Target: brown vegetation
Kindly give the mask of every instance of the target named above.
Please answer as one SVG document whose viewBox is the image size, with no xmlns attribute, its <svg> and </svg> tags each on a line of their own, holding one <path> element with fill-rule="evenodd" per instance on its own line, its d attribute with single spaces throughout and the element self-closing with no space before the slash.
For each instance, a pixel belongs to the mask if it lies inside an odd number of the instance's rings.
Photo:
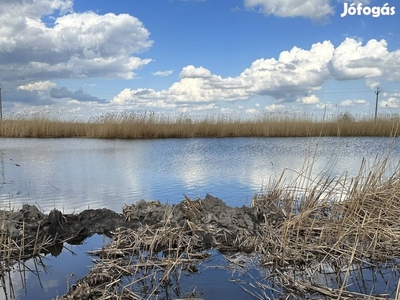
<svg viewBox="0 0 400 300">
<path fill-rule="evenodd" d="M 174 116 L 150 113 L 133 113 L 108 114 L 92 118 L 86 121 L 77 119 L 67 120 L 54 118 L 39 114 L 30 116 L 24 115 L 14 115 L 6 116 L 0 123 L 0 137 L 74 137 L 135 139 L 158 138 L 224 137 L 283 137 L 316 136 L 392 136 L 397 133 L 400 122 L 400 117 L 396 115 L 382 115 L 377 119 L 365 117 L 356 119 L 347 113 L 329 118 L 318 119 L 311 116 L 281 115 L 264 115 L 256 116 L 252 119 L 242 119 L 238 117 L 232 117 L 221 115 L 214 115 L 198 117 L 190 117 L 183 115 Z"/>
<path fill-rule="evenodd" d="M 284 176 L 254 197 L 251 210 L 259 219 L 252 230 L 240 229 L 230 241 L 236 251 L 251 251 L 259 256 L 259 268 L 264 270 L 266 276 L 252 285 L 259 287 L 260 293 L 250 293 L 257 299 L 271 299 L 271 290 L 275 298 L 308 298 L 345 299 L 349 298 L 366 299 L 400 299 L 399 276 L 395 277 L 395 288 L 390 290 L 389 283 L 393 278 L 385 278 L 385 268 L 398 268 L 400 233 L 399 229 L 400 205 L 400 180 L 397 165 L 392 176 L 387 177 L 387 160 L 375 162 L 370 169 L 364 161 L 357 177 L 349 179 L 346 175 L 333 181 L 326 178 L 312 179 L 304 172 L 288 186 L 283 184 Z M 164 286 L 174 282 L 174 286 L 179 286 L 179 279 L 183 272 L 193 272 L 197 270 L 196 262 L 207 254 L 196 247 L 199 234 L 220 237 L 217 248 L 221 248 L 224 235 L 231 236 L 232 231 L 218 227 L 218 219 L 213 223 L 201 224 L 204 201 L 186 199 L 182 204 L 185 213 L 184 225 L 173 223 L 171 210 L 166 210 L 165 216 L 157 226 L 144 226 L 135 231 L 123 228 L 114 233 L 114 241 L 106 247 L 92 254 L 97 255 L 95 267 L 63 299 L 76 299 L 81 296 L 102 299 L 148 299 L 160 292 Z M 373 279 L 356 278 L 363 290 L 348 290 L 354 280 L 354 274 L 375 267 L 387 284 L 385 293 L 376 293 Z M 336 283 L 332 283 L 331 278 L 336 278 Z M 305 168 L 310 171 L 311 165 Z"/>
<path fill-rule="evenodd" d="M 186 272 L 197 272 L 198 262 L 207 257 L 207 249 L 215 248 L 225 253 L 250 252 L 258 256 L 258 268 L 262 269 L 265 275 L 252 285 L 259 287 L 260 293 L 252 295 L 259 299 L 273 298 L 314 298 L 341 299 L 351 298 L 366 299 L 400 299 L 400 276 L 387 278 L 384 271 L 388 268 L 399 269 L 400 245 L 400 163 L 391 166 L 388 157 L 374 161 L 371 166 L 364 160 L 356 177 L 348 178 L 346 174 L 338 178 L 312 177 L 313 161 L 304 163 L 304 171 L 287 184 L 285 172 L 264 190 L 254 196 L 251 207 L 234 208 L 226 206 L 221 200 L 208 195 L 204 200 L 193 200 L 187 197 L 180 203 L 172 206 L 155 202 L 143 201 L 124 207 L 122 215 L 105 209 L 97 210 L 88 210 L 76 215 L 65 215 L 55 210 L 47 216 L 27 205 L 17 214 L 1 210 L 2 217 L 0 241 L 1 269 L 0 278 L 5 294 L 7 290 L 7 272 L 12 265 L 32 256 L 38 257 L 43 250 L 49 251 L 50 246 L 63 241 L 77 240 L 94 233 L 108 233 L 112 238 L 112 242 L 98 251 L 92 252 L 94 267 L 85 277 L 78 281 L 62 299 L 141 299 L 162 298 L 171 287 L 180 288 L 179 278 Z M 386 291 L 377 293 L 375 289 L 375 282 L 357 282 L 364 290 L 351 290 L 355 270 L 359 273 L 368 268 L 375 268 L 387 282 Z M 198 296 L 195 292 L 175 295 L 185 297 Z M 389 281 L 395 281 L 395 288 L 390 286 Z"/>
</svg>

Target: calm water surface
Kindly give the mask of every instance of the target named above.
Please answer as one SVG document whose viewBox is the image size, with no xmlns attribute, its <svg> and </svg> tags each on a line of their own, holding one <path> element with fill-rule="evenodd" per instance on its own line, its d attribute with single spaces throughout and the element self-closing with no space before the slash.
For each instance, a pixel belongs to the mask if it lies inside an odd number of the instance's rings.
<svg viewBox="0 0 400 300">
<path fill-rule="evenodd" d="M 80 211 L 87 208 L 97 208 L 106 207 L 120 212 L 123 205 L 132 203 L 142 199 L 173 203 L 181 201 L 184 194 L 194 198 L 204 197 L 207 192 L 235 206 L 248 205 L 254 193 L 258 191 L 272 179 L 277 178 L 285 168 L 301 171 L 305 159 L 315 156 L 313 175 L 323 171 L 332 176 L 337 176 L 348 170 L 351 176 L 357 173 L 363 156 L 371 160 L 378 154 L 384 155 L 388 148 L 393 148 L 392 155 L 397 156 L 400 144 L 398 139 L 378 138 L 248 138 L 198 139 L 116 140 L 84 139 L 0 139 L 0 201 L 19 207 L 24 203 L 37 204 L 46 212 L 54 208 L 69 212 Z M 286 172 L 288 177 L 294 172 Z"/>
<path fill-rule="evenodd" d="M 288 181 L 301 169 L 306 161 L 313 161 L 313 177 L 322 172 L 328 176 L 339 176 L 347 171 L 350 176 L 356 176 L 363 157 L 371 164 L 377 155 L 384 156 L 390 151 L 391 162 L 398 163 L 400 144 L 399 139 L 358 137 L 354 138 L 235 138 L 213 139 L 206 138 L 186 139 L 127 140 L 73 139 L 0 139 L 0 203 L 19 209 L 23 203 L 37 204 L 47 213 L 55 207 L 67 213 L 82 211 L 87 208 L 107 208 L 120 211 L 125 203 L 130 204 L 142 199 L 173 203 L 181 201 L 184 195 L 203 198 L 207 192 L 233 206 L 249 205 L 253 195 L 270 181 L 279 177 L 283 170 L 288 169 L 294 171 L 285 173 Z M 103 238 L 96 236 L 89 239 L 81 246 L 67 246 L 75 252 L 64 251 L 57 257 L 47 256 L 46 264 L 49 269 L 41 270 L 41 284 L 34 274 L 27 274 L 27 295 L 22 287 L 21 276 L 17 271 L 12 278 L 16 284 L 18 299 L 51 299 L 66 292 L 66 278 L 70 278 L 71 282 L 85 275 L 92 262 L 83 251 L 100 248 Z M 220 269 L 204 268 L 200 274 L 187 278 L 182 284 L 193 287 L 198 286 L 205 291 L 204 299 L 213 299 L 212 295 L 228 295 L 232 299 L 253 299 L 236 284 L 228 281 L 232 272 Z M 219 255 L 203 265 L 224 264 L 223 259 Z M 3 291 L 0 291 L 0 299 L 4 299 Z"/>
</svg>

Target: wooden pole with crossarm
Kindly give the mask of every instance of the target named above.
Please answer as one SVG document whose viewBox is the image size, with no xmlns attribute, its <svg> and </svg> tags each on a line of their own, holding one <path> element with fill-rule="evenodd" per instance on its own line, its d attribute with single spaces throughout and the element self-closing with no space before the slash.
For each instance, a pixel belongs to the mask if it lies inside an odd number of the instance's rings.
<svg viewBox="0 0 400 300">
<path fill-rule="evenodd" d="M 375 92 L 376 96 L 376 100 L 375 115 L 375 121 L 377 120 L 377 116 L 378 102 L 378 96 L 380 92 L 379 88 L 378 86 L 376 91 Z"/>
</svg>

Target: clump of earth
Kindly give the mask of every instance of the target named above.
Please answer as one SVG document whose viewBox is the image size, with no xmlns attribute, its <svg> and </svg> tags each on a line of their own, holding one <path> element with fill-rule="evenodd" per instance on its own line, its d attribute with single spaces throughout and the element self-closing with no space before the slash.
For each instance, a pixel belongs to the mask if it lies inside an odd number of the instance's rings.
<svg viewBox="0 0 400 300">
<path fill-rule="evenodd" d="M 103 234 L 111 236 L 113 232 L 121 228 L 137 229 L 142 226 L 148 226 L 155 228 L 167 225 L 173 227 L 182 227 L 188 224 L 194 228 L 200 228 L 196 232 L 197 242 L 196 246 L 200 249 L 216 248 L 228 250 L 234 246 L 234 241 L 239 232 L 245 232 L 249 234 L 256 234 L 261 224 L 265 222 L 265 214 L 254 207 L 231 207 L 227 205 L 220 199 L 207 194 L 204 199 L 191 200 L 185 196 L 185 200 L 172 206 L 158 202 L 141 200 L 131 205 L 123 207 L 121 214 L 105 208 L 99 209 L 89 209 L 76 214 L 63 214 L 57 209 L 53 210 L 48 214 L 44 214 L 35 206 L 26 204 L 18 211 L 0 211 L 2 232 L 16 241 L 26 240 L 35 239 L 41 240 L 46 237 L 50 237 L 55 245 L 64 243 L 77 244 L 94 234 Z M 283 220 L 281 212 L 272 206 L 270 209 L 275 211 L 273 219 L 268 221 L 275 225 Z M 57 247 L 47 249 L 54 255 L 63 248 Z M 222 230 L 224 234 L 214 234 Z"/>
</svg>

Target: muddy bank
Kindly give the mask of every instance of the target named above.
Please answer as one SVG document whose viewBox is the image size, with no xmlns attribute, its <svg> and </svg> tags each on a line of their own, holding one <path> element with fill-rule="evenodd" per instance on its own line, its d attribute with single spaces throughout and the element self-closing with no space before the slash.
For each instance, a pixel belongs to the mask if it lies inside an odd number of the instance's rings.
<svg viewBox="0 0 400 300">
<path fill-rule="evenodd" d="M 254 208 L 244 206 L 239 208 L 227 206 L 222 200 L 207 194 L 205 199 L 192 200 L 186 197 L 181 203 L 171 206 L 152 201 L 148 202 L 142 200 L 129 206 L 125 206 L 120 213 L 107 209 L 89 209 L 76 214 L 62 214 L 59 210 L 54 210 L 47 214 L 42 213 L 36 206 L 25 204 L 19 212 L 0 211 L 2 233 L 10 237 L 15 241 L 24 240 L 25 246 L 30 239 L 40 240 L 51 238 L 52 244 L 56 245 L 65 242 L 72 244 L 78 244 L 88 237 L 94 234 L 105 234 L 109 236 L 119 228 L 137 229 L 144 226 L 149 226 L 153 228 L 158 228 L 164 226 L 175 227 L 189 227 L 196 238 L 196 248 L 203 249 L 213 247 L 223 250 L 237 250 L 238 245 L 234 242 L 238 234 L 253 235 L 257 234 L 260 226 L 264 221 L 264 215 L 260 213 Z M 63 247 L 48 247 L 48 251 L 56 255 Z M 277 223 L 281 218 L 280 213 L 276 212 L 271 223 Z"/>
</svg>

